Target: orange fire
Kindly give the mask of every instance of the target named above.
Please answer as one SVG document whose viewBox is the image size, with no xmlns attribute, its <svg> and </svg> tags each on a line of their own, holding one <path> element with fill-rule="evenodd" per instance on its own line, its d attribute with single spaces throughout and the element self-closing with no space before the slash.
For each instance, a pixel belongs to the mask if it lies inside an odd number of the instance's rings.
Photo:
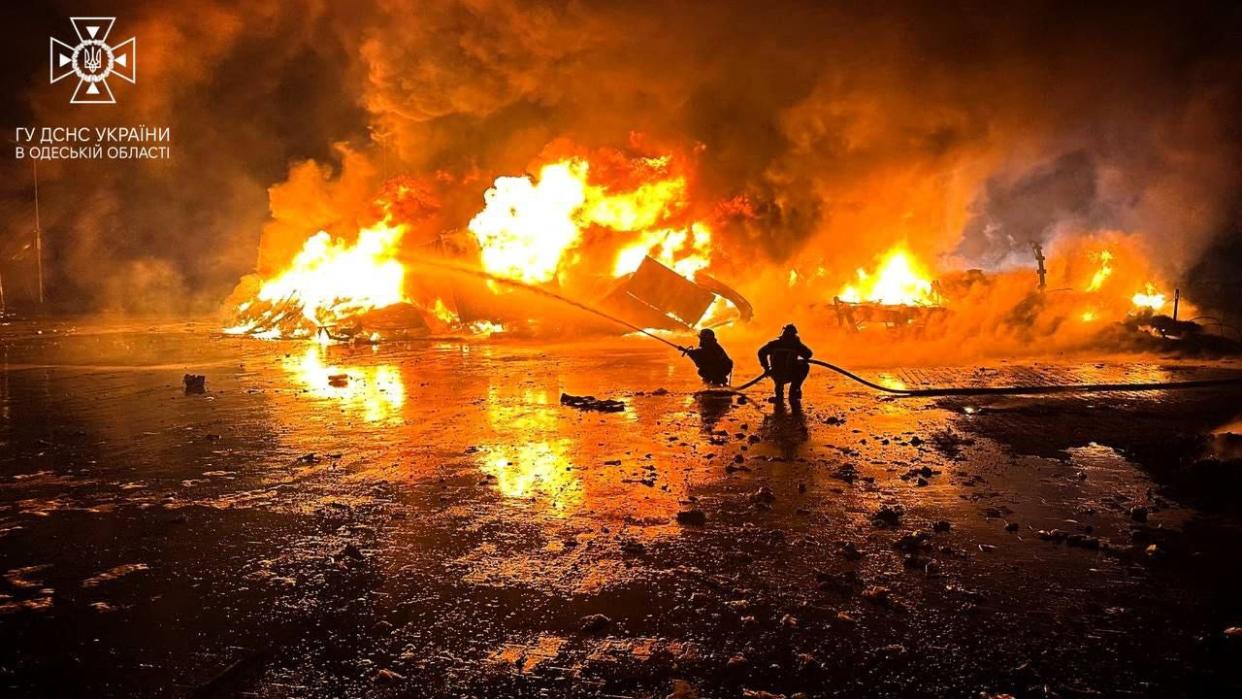
<svg viewBox="0 0 1242 699">
<path fill-rule="evenodd" d="M 875 272 L 869 273 L 861 268 L 857 270 L 857 281 L 844 287 L 838 295 L 840 300 L 852 303 L 866 302 L 887 305 L 931 306 L 939 303 L 929 272 L 904 246 L 898 245 L 883 254 Z"/>
<path fill-rule="evenodd" d="M 479 262 L 486 272 L 531 284 L 561 284 L 570 272 L 586 280 L 594 276 L 619 277 L 634 271 L 648 254 L 688 279 L 711 263 L 712 232 L 707 224 L 690 217 L 687 176 L 671 169 L 680 163 L 669 156 L 625 159 L 604 157 L 598 169 L 585 157 L 567 157 L 541 166 L 536 176 L 498 177 L 484 195 L 484 206 L 466 225 L 479 247 Z M 225 332 L 271 338 L 316 336 L 326 340 L 334 337 L 331 328 L 347 328 L 358 315 L 400 303 L 412 304 L 405 285 L 406 270 L 398 256 L 405 227 L 384 223 L 362 230 L 352 244 L 321 231 L 311 236 L 283 271 L 265 280 L 251 296 L 234 309 L 237 319 Z M 419 305 L 429 324 L 486 335 L 504 331 L 501 325 L 484 321 L 465 323 L 443 299 L 429 296 Z M 376 203 L 393 220 L 391 201 L 385 200 Z M 503 287 L 488 284 L 497 293 Z"/>
<path fill-rule="evenodd" d="M 1160 312 L 1166 305 L 1169 297 L 1160 290 L 1160 283 L 1152 280 L 1155 271 L 1140 247 L 1124 238 L 1113 235 L 1107 248 L 1100 248 L 1086 251 L 1086 256 L 1091 262 L 1090 277 L 1077 276 L 1086 293 L 1090 295 L 1087 306 L 1082 309 L 1081 318 L 1085 323 L 1109 317 L 1118 321 L 1135 312 Z M 1139 287 L 1138 291 L 1130 293 L 1135 287 Z"/>
<path fill-rule="evenodd" d="M 530 283 L 548 282 L 555 278 L 567 252 L 581 242 L 581 232 L 573 217 L 586 203 L 585 181 L 587 165 L 584 161 L 552 163 L 541 168 L 537 183 L 526 177 L 500 177 L 484 195 L 486 206 L 467 225 L 482 248 L 482 264 L 487 271 Z"/>
<path fill-rule="evenodd" d="M 1092 254 L 1093 259 L 1097 262 L 1097 268 L 1086 288 L 1087 291 L 1092 292 L 1100 290 L 1104 283 L 1113 274 L 1112 260 L 1113 262 L 1113 256 L 1111 252 L 1107 250 L 1103 250 Z"/>
<path fill-rule="evenodd" d="M 333 327 L 359 314 L 405 301 L 404 289 L 405 269 L 396 257 L 404 227 L 380 224 L 360 231 L 357 240 L 351 244 L 321 231 L 310 237 L 285 270 L 277 276 L 264 281 L 253 299 L 243 302 L 236 310 L 240 322 L 224 331 L 231 334 L 251 334 L 266 338 L 301 337 L 317 334 L 320 329 Z"/>
<path fill-rule="evenodd" d="M 643 158 L 642 171 L 650 173 L 650 178 L 633 187 L 611 186 L 593 181 L 591 165 L 585 158 L 571 158 L 542 166 L 537 177 L 499 177 L 485 195 L 485 207 L 467 225 L 481 248 L 481 262 L 486 271 L 529 283 L 545 283 L 558 280 L 567 270 L 583 262 L 584 248 L 596 241 L 615 251 L 610 273 L 617 277 L 634 271 L 648 254 L 688 278 L 711 262 L 711 229 L 703 222 L 680 222 L 688 205 L 686 177 L 668 173 L 669 158 Z"/>
<path fill-rule="evenodd" d="M 1158 291 L 1154 283 L 1149 282 L 1145 284 L 1144 290 L 1136 293 L 1131 298 L 1133 305 L 1141 309 L 1149 309 L 1154 312 L 1161 310 L 1166 302 L 1166 296 Z"/>
</svg>

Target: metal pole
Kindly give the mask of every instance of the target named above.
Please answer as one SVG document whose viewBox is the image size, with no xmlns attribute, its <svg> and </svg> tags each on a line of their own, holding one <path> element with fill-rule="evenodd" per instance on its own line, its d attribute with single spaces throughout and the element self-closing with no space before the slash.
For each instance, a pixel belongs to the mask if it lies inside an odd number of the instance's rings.
<svg viewBox="0 0 1242 699">
<path fill-rule="evenodd" d="M 33 160 L 34 191 L 35 203 L 35 244 L 37 267 L 38 295 L 38 301 L 41 306 L 44 302 L 44 285 L 42 251 L 41 227 L 38 189 L 37 160 Z"/>
<path fill-rule="evenodd" d="M 1040 243 L 1032 240 L 1031 244 L 1037 264 L 1037 270 L 1039 282 L 1038 288 L 1042 293 L 1046 288 L 1046 278 L 1045 257 Z"/>
<path fill-rule="evenodd" d="M 1179 310 L 1180 296 L 1180 288 L 1175 289 L 1175 294 L 1173 310 L 1173 314 L 1172 316 L 1174 321 L 1177 321 L 1178 317 Z"/>
</svg>

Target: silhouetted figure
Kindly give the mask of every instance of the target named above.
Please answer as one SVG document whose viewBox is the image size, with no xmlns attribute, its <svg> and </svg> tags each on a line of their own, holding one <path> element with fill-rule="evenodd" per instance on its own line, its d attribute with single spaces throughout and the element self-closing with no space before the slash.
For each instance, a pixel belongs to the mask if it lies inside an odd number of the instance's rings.
<svg viewBox="0 0 1242 699">
<path fill-rule="evenodd" d="M 702 329 L 699 334 L 699 348 L 680 348 L 696 365 L 699 375 L 706 384 L 713 386 L 728 386 L 734 363 L 717 340 L 714 331 L 707 329 Z"/>
<path fill-rule="evenodd" d="M 784 327 L 780 337 L 764 345 L 758 352 L 758 358 L 765 371 L 774 381 L 775 403 L 783 405 L 785 384 L 790 384 L 790 403 L 798 403 L 801 399 L 801 387 L 809 372 L 809 366 L 807 362 L 813 355 L 812 350 L 802 343 L 793 324 Z"/>
</svg>

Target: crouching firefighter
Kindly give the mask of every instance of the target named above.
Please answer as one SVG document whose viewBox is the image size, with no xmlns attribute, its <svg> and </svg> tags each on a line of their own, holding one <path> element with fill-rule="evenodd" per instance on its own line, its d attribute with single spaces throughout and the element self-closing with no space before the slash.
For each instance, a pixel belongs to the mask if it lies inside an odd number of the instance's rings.
<svg viewBox="0 0 1242 699">
<path fill-rule="evenodd" d="M 771 377 L 774 383 L 774 403 L 783 404 L 785 384 L 790 384 L 789 398 L 791 403 L 800 403 L 802 393 L 802 385 L 809 373 L 809 365 L 807 361 L 813 356 L 812 350 L 802 343 L 794 325 L 790 324 L 784 327 L 780 337 L 765 344 L 758 352 L 758 358 L 767 375 Z"/>
<path fill-rule="evenodd" d="M 706 384 L 713 386 L 729 386 L 733 362 L 717 340 L 714 331 L 710 329 L 702 329 L 699 334 L 699 346 L 695 348 L 680 347 L 681 351 L 695 363 L 699 375 Z"/>
</svg>

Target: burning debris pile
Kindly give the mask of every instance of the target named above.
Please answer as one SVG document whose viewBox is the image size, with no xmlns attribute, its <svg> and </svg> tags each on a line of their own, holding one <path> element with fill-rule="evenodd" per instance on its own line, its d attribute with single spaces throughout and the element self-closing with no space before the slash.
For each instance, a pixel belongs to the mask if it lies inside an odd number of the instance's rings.
<svg viewBox="0 0 1242 699">
<path fill-rule="evenodd" d="M 750 320 L 755 312 L 742 294 L 707 271 L 711 269 L 745 270 L 743 261 L 719 254 L 725 247 L 713 231 L 731 223 L 718 206 L 696 204 L 687 157 L 622 155 L 609 150 L 594 163 L 587 155 L 557 157 L 537 168 L 537 175 L 498 177 L 482 195 L 483 205 L 461 226 L 428 233 L 418 213 L 402 215 L 401 198 L 419 186 L 402 183 L 387 185 L 373 207 L 374 219 L 348 241 L 321 230 L 310 236 L 284 267 L 272 275 L 244 279 L 230 303 L 233 318 L 225 332 L 264 338 L 315 338 L 321 341 L 377 341 L 384 337 L 442 332 L 478 334 L 546 332 L 548 312 L 530 301 L 528 290 L 606 311 L 637 327 L 680 331 Z M 1017 265 L 988 272 L 978 269 L 934 271 L 928 259 L 903 242 L 888 248 L 844 278 L 822 259 L 809 275 L 788 270 L 788 289 L 812 310 L 830 305 L 837 326 L 853 334 L 872 328 L 912 331 L 921 339 L 1006 334 L 1022 342 L 1042 338 L 1060 346 L 1089 343 L 1119 325 L 1168 339 L 1193 334 L 1181 319 L 1193 309 L 1162 279 L 1134 236 L 1118 232 L 1089 232 L 1057 239 L 1046 258 L 1041 245 L 1034 244 L 1034 265 Z M 618 331 L 576 319 L 577 330 Z"/>
<path fill-rule="evenodd" d="M 519 336 L 621 331 L 550 300 L 551 293 L 643 327 L 679 332 L 754 319 L 767 329 L 793 320 L 817 335 L 841 329 L 842 345 L 861 345 L 855 332 L 883 332 L 883 347 L 914 339 L 936 356 L 1118 347 L 1109 333 L 1146 314 L 1184 321 L 1228 303 L 1225 285 L 1200 284 L 1192 270 L 1236 223 L 1238 176 L 1236 60 L 1221 62 L 1224 38 L 1191 42 L 1170 35 L 1187 14 L 1174 5 L 1119 27 L 1110 14 L 1085 13 L 1074 32 L 1032 38 L 1028 28 L 1063 19 L 1045 8 L 973 12 L 978 22 L 961 23 L 957 13 L 895 5 L 879 13 L 817 3 L 688 5 L 656 13 L 636 4 L 540 9 L 440 2 L 416 21 L 397 4 L 360 5 L 361 38 L 338 47 L 349 68 L 337 76 L 342 89 L 308 94 L 316 104 L 349 101 L 348 130 L 328 129 L 270 192 L 271 220 L 262 235 L 257 276 L 240 285 L 227 307 L 230 331 L 259 337 L 386 338 L 398 334 Z M 328 262 L 358 245 L 368 271 Z M 305 28 L 321 42 L 339 42 L 331 21 Z M 332 275 L 361 275 L 384 291 L 325 280 Z M 376 228 L 394 232 L 378 249 L 361 233 Z M 307 13 L 273 13 L 300 26 Z M 421 193 L 410 206 L 401 187 Z"/>
<path fill-rule="evenodd" d="M 713 224 L 693 213 L 688 169 L 672 156 L 622 157 L 612 153 L 599 167 L 583 156 L 561 158 L 540 167 L 537 176 L 499 177 L 483 195 L 484 206 L 460 229 L 437 232 L 432 246 L 405 239 L 406 228 L 419 222 L 402 221 L 392 200 L 376 202 L 375 210 L 385 212 L 382 220 L 360 230 L 352 243 L 320 231 L 310 236 L 283 269 L 270 277 L 245 279 L 229 301 L 234 318 L 225 332 L 269 339 L 315 337 L 325 341 L 360 340 L 374 341 L 394 331 L 404 333 L 437 330 L 485 334 L 521 329 L 539 317 L 517 297 L 524 286 L 595 302 L 641 327 L 686 330 L 751 318 L 751 307 L 738 292 L 703 271 L 712 265 Z M 417 277 L 427 267 L 438 280 L 451 267 L 476 272 L 431 284 Z"/>
<path fill-rule="evenodd" d="M 261 283 L 257 289 L 238 289 L 249 297 L 236 306 L 236 323 L 224 330 L 230 334 L 248 334 L 263 338 L 305 337 L 356 334 L 362 320 L 369 313 L 408 302 L 404 290 L 405 268 L 395 257 L 403 232 L 402 227 L 381 225 L 360 231 L 356 242 L 352 245 L 321 231 L 310 237 L 284 272 Z"/>
<path fill-rule="evenodd" d="M 855 332 L 870 324 L 881 324 L 889 328 L 924 327 L 933 314 L 944 310 L 944 299 L 925 267 L 902 245 L 885 252 L 875 272 L 870 273 L 860 267 L 857 271 L 857 280 L 845 286 L 838 295 L 833 297 L 833 304 L 839 326 Z"/>
</svg>

